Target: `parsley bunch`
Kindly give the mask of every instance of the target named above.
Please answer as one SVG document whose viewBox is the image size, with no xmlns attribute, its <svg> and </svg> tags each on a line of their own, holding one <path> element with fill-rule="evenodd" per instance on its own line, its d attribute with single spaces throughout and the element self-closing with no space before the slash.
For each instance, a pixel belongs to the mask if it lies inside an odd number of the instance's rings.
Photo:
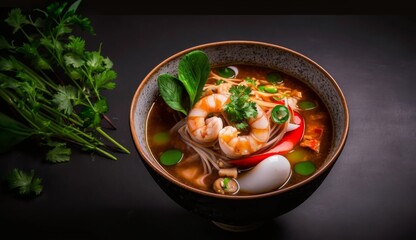
<svg viewBox="0 0 416 240">
<path fill-rule="evenodd" d="M 101 55 L 101 48 L 97 51 L 86 51 L 86 41 L 73 33 L 75 27 L 95 35 L 89 19 L 75 13 L 82 0 L 78 0 L 68 7 L 66 2 L 56 2 L 43 9 L 35 9 L 30 15 L 24 15 L 20 9 L 12 9 L 5 21 L 12 29 L 12 41 L 0 35 L 0 98 L 10 107 L 12 116 L 0 112 L 0 152 L 5 152 L 13 146 L 30 137 L 35 136 L 49 149 L 46 155 L 46 160 L 53 163 L 69 161 L 71 152 L 70 144 L 80 146 L 81 150 L 97 152 L 111 159 L 118 159 L 110 152 L 115 149 L 121 152 L 128 153 L 130 152 L 105 132 L 100 125 L 103 118 L 108 119 L 105 115 L 109 108 L 106 99 L 102 94 L 102 90 L 110 90 L 115 88 L 116 73 L 112 68 L 113 64 L 109 58 Z M 109 146 L 100 139 L 106 140 L 114 146 Z"/>
<path fill-rule="evenodd" d="M 249 100 L 250 95 L 251 91 L 251 88 L 246 86 L 240 85 L 232 86 L 229 91 L 231 93 L 230 98 L 230 102 L 223 107 L 224 110 L 229 120 L 234 123 L 236 128 L 241 131 L 246 131 L 248 127 L 247 119 L 248 120 L 257 116 L 257 112 L 256 103 Z"/>
</svg>

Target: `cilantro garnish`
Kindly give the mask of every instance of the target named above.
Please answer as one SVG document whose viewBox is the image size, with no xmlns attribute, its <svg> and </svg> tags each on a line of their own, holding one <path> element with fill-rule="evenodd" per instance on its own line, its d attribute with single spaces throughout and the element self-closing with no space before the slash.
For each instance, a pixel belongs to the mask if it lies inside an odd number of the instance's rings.
<svg viewBox="0 0 416 240">
<path fill-rule="evenodd" d="M 228 190 L 228 184 L 230 181 L 230 179 L 228 178 L 224 178 L 223 182 L 223 186 L 222 186 L 224 190 Z"/>
<path fill-rule="evenodd" d="M 229 120 L 235 124 L 235 126 L 238 130 L 245 131 L 248 126 L 247 120 L 257 117 L 257 110 L 255 102 L 250 101 L 251 88 L 241 85 L 232 86 L 229 91 L 231 94 L 230 98 L 230 102 L 224 106 L 224 110 Z"/>
<path fill-rule="evenodd" d="M 245 82 L 246 82 L 254 86 L 256 86 L 256 80 L 252 78 L 248 77 L 245 78 Z"/>
</svg>

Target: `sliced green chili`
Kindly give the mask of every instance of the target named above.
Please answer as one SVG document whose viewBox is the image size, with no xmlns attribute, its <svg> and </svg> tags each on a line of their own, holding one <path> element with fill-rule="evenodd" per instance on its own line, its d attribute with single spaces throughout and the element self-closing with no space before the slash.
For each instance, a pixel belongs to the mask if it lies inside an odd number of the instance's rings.
<svg viewBox="0 0 416 240">
<path fill-rule="evenodd" d="M 217 69 L 218 73 L 221 77 L 227 78 L 231 78 L 235 76 L 235 71 L 228 67 L 222 67 Z"/>
<path fill-rule="evenodd" d="M 304 110 L 309 110 L 313 109 L 317 106 L 314 102 L 308 101 L 299 101 L 298 104 L 299 108 L 300 108 Z"/>
<path fill-rule="evenodd" d="M 277 93 L 278 91 L 276 87 L 274 86 L 268 85 L 264 87 L 264 91 L 268 93 Z"/>
<path fill-rule="evenodd" d="M 282 105 L 277 105 L 273 108 L 271 116 L 273 122 L 280 124 L 284 123 L 285 122 L 289 119 L 290 113 L 289 115 L 289 111 L 287 107 Z"/>
<path fill-rule="evenodd" d="M 273 84 L 279 84 L 283 83 L 283 78 L 280 74 L 276 72 L 271 72 L 273 73 L 269 73 L 266 77 L 267 81 Z"/>
</svg>

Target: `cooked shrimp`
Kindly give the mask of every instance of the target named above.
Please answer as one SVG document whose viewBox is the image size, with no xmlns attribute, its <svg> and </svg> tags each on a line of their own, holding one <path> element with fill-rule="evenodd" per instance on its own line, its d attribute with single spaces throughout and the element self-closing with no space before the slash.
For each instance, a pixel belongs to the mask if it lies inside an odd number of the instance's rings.
<svg viewBox="0 0 416 240">
<path fill-rule="evenodd" d="M 227 157 L 232 158 L 238 158 L 244 156 L 249 155 L 257 151 L 268 141 L 270 133 L 270 122 L 267 116 L 263 110 L 256 104 L 257 110 L 257 116 L 254 118 L 249 120 L 248 123 L 251 129 L 250 133 L 247 135 L 239 135 L 240 133 L 235 127 L 229 126 L 224 127 L 219 133 L 219 142 L 221 149 Z"/>
<path fill-rule="evenodd" d="M 190 135 L 192 139 L 202 144 L 208 144 L 213 142 L 217 140 L 219 131 L 223 128 L 223 123 L 221 118 L 215 116 L 208 118 L 206 117 L 213 113 L 221 113 L 224 105 L 228 99 L 227 95 L 219 94 L 211 94 L 200 99 L 194 106 L 189 113 L 187 119 L 187 128 Z"/>
</svg>

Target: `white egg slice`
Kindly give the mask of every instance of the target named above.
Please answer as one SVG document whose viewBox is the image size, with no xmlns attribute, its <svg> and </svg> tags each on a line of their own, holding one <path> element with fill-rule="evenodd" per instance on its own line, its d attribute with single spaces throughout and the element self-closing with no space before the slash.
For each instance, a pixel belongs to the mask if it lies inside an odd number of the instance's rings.
<svg viewBox="0 0 416 240">
<path fill-rule="evenodd" d="M 233 78 L 236 78 L 238 74 L 238 72 L 239 72 L 237 67 L 233 66 L 229 66 L 227 67 L 233 70 L 235 74 L 234 74 Z"/>
<path fill-rule="evenodd" d="M 291 166 L 288 160 L 284 156 L 280 155 L 274 155 L 265 159 L 258 164 L 253 168 L 243 173 L 238 176 L 237 180 L 240 186 L 240 191 L 252 194 L 259 194 L 269 192 L 277 189 L 285 184 L 291 174 Z"/>
<path fill-rule="evenodd" d="M 298 128 L 299 128 L 300 125 L 298 124 L 289 123 L 287 129 L 286 130 L 287 132 L 292 131 Z"/>
</svg>

